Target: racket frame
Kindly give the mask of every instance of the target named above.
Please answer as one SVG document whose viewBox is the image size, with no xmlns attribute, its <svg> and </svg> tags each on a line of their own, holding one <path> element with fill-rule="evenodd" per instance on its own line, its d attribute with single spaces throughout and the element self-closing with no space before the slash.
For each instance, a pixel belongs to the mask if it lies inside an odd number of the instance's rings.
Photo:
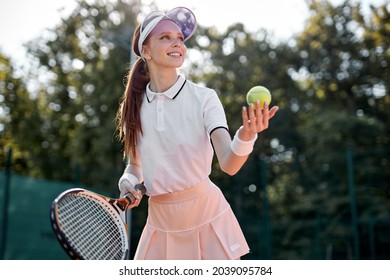
<svg viewBox="0 0 390 280">
<path fill-rule="evenodd" d="M 104 204 L 109 204 L 115 211 L 118 215 L 121 222 L 121 226 L 123 226 L 125 230 L 125 234 L 126 238 L 124 238 L 125 246 L 124 244 L 125 250 L 122 259 L 129 259 L 129 246 L 130 240 L 128 240 L 128 227 L 126 221 L 127 212 L 127 208 L 134 202 L 135 198 L 130 194 L 120 199 L 115 199 L 95 193 L 91 191 L 81 188 L 72 188 L 61 193 L 52 203 L 51 209 L 50 213 L 51 225 L 59 242 L 65 251 L 71 259 L 76 260 L 82 260 L 84 259 L 72 246 L 67 236 L 63 231 L 60 223 L 57 219 L 58 215 L 58 205 L 61 200 L 65 197 L 72 193 L 84 192 L 88 195 L 93 197 L 100 201 L 99 203 Z M 144 193 L 143 189 L 141 193 Z"/>
</svg>

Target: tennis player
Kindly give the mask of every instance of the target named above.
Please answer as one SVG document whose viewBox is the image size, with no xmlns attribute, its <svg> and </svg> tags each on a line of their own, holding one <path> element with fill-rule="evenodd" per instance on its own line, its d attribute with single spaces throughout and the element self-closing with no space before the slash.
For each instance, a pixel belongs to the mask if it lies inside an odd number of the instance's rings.
<svg viewBox="0 0 390 280">
<path fill-rule="evenodd" d="M 267 104 L 262 111 L 259 104 L 242 108 L 242 125 L 231 140 L 224 110 L 216 92 L 212 89 L 200 86 L 179 75 L 177 69 L 183 65 L 186 57 L 186 49 L 185 42 L 194 34 L 197 24 L 195 16 L 188 8 L 178 7 L 166 13 L 158 12 L 151 12 L 135 31 L 133 37 L 133 50 L 139 57 L 129 72 L 127 84 L 118 114 L 119 139 L 124 143 L 124 152 L 129 161 L 118 184 L 122 196 L 128 191 L 134 192 L 134 186 L 143 181 L 147 189 L 148 200 L 148 217 L 136 250 L 135 259 L 191 259 L 207 259 L 211 260 L 238 259 L 249 252 L 249 248 L 239 224 L 231 208 L 220 189 L 209 179 L 213 156 L 215 151 L 221 170 L 232 175 L 239 171 L 252 151 L 258 133 L 268 128 L 269 122 L 279 108 L 269 109 Z"/>
</svg>

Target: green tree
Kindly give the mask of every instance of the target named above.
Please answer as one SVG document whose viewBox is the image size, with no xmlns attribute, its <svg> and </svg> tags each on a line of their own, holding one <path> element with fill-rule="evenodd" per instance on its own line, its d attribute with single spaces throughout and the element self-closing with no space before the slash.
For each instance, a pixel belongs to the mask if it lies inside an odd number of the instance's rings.
<svg viewBox="0 0 390 280">
<path fill-rule="evenodd" d="M 370 8 L 372 16 L 367 19 L 363 17 L 357 17 L 357 20 L 362 27 L 363 33 L 363 47 L 361 51 L 361 55 L 365 60 L 364 74 L 361 78 L 363 82 L 360 90 L 368 95 L 368 101 L 371 110 L 364 111 L 370 115 L 374 115 L 385 123 L 387 132 L 379 141 L 380 144 L 387 144 L 390 142 L 389 138 L 390 124 L 388 109 L 390 105 L 390 72 L 389 68 L 390 62 L 390 30 L 389 26 L 390 14 L 389 6 L 387 0 L 387 6 L 385 3 L 379 7 L 371 6 Z"/>
<path fill-rule="evenodd" d="M 38 90 L 39 94 L 46 97 L 47 112 L 44 125 L 41 129 L 46 137 L 42 147 L 47 151 L 45 166 L 36 167 L 45 171 L 44 178 L 71 181 L 81 179 L 84 185 L 97 187 L 116 192 L 116 183 L 123 169 L 122 149 L 115 137 L 115 116 L 124 87 L 123 80 L 127 72 L 130 61 L 130 50 L 132 34 L 135 27 L 137 14 L 141 11 L 139 1 L 128 2 L 120 1 L 98 1 L 94 3 L 81 1 L 69 18 L 63 19 L 62 23 L 52 30 L 48 30 L 43 36 L 29 43 L 29 51 L 31 59 L 45 76 L 46 80 Z"/>
<path fill-rule="evenodd" d="M 348 187 L 346 161 L 346 149 L 351 148 L 356 152 L 379 148 L 385 151 L 388 144 L 388 125 L 385 121 L 389 113 L 384 114 L 378 109 L 388 102 L 388 92 L 385 85 L 387 77 L 379 63 L 381 50 L 368 45 L 366 38 L 371 38 L 373 34 L 363 20 L 360 3 L 352 4 L 347 1 L 335 7 L 327 1 L 313 1 L 310 7 L 312 12 L 306 28 L 297 38 L 300 59 L 298 64 L 294 66 L 294 76 L 304 93 L 299 100 L 302 109 L 299 113 L 300 121 L 298 127 L 302 149 L 299 155 L 302 170 L 301 183 L 303 187 L 305 203 L 298 204 L 290 214 L 295 216 L 299 213 L 308 217 L 312 215 L 333 222 L 324 226 L 321 230 L 324 234 L 322 247 L 331 244 L 334 248 L 336 257 L 346 258 L 359 257 L 357 252 L 352 249 L 351 224 L 350 195 Z M 366 159 L 383 172 L 376 171 L 376 192 L 365 183 L 357 185 L 357 207 L 360 220 L 370 215 L 376 216 L 381 213 L 390 211 L 385 202 L 388 198 L 383 195 L 387 186 L 388 174 L 387 152 L 378 157 L 378 154 L 366 154 Z M 292 237 L 293 243 L 302 243 L 307 236 L 302 235 L 302 231 L 298 227 Z M 361 178 L 368 175 L 367 169 L 359 169 L 354 175 Z"/>
<path fill-rule="evenodd" d="M 30 174 L 30 169 L 39 159 L 37 155 L 40 153 L 42 137 L 40 133 L 40 129 L 43 121 L 40 111 L 43 109 L 40 103 L 40 99 L 31 97 L 28 91 L 25 83 L 21 79 L 16 77 L 14 68 L 13 68 L 9 59 L 0 53 L 0 137 L 0 145 L 2 148 L 0 154 L 0 169 L 4 169 L 6 154 L 10 148 L 13 150 L 13 169 L 20 174 L 26 175 Z"/>
</svg>

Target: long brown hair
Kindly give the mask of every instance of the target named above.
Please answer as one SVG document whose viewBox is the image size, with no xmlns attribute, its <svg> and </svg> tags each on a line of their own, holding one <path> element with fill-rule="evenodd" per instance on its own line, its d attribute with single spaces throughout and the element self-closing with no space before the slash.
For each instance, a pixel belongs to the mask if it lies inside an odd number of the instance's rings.
<svg viewBox="0 0 390 280">
<path fill-rule="evenodd" d="M 136 147 L 139 138 L 142 133 L 142 129 L 140 113 L 145 89 L 150 79 L 148 68 L 144 60 L 142 59 L 138 49 L 138 42 L 140 35 L 140 25 L 135 30 L 133 35 L 132 48 L 134 53 L 139 56 L 130 70 L 127 76 L 127 81 L 126 86 L 117 114 L 117 130 L 119 133 L 119 139 L 124 145 L 124 157 L 131 155 L 136 158 Z"/>
</svg>

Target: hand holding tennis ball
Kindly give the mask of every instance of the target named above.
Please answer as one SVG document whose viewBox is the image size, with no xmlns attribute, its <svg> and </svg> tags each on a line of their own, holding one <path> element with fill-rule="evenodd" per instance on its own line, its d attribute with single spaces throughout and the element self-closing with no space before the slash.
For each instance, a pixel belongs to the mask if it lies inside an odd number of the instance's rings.
<svg viewBox="0 0 390 280">
<path fill-rule="evenodd" d="M 256 101 L 259 100 L 261 110 L 262 108 L 263 110 L 264 103 L 270 104 L 272 98 L 271 97 L 270 91 L 266 88 L 262 86 L 253 86 L 248 92 L 246 96 L 246 100 L 248 104 L 248 105 L 252 103 L 254 105 L 256 105 Z"/>
<path fill-rule="evenodd" d="M 249 90 L 246 96 L 247 105 L 254 104 L 248 107 L 244 106 L 242 108 L 242 118 L 243 124 L 238 131 L 238 138 L 246 143 L 253 143 L 256 139 L 257 134 L 269 128 L 269 120 L 274 117 L 279 108 L 278 106 L 274 106 L 268 110 L 268 106 L 271 102 L 271 96 L 270 91 L 266 88 L 262 86 L 255 86 Z M 267 110 L 263 110 L 265 102 L 267 105 Z"/>
</svg>

